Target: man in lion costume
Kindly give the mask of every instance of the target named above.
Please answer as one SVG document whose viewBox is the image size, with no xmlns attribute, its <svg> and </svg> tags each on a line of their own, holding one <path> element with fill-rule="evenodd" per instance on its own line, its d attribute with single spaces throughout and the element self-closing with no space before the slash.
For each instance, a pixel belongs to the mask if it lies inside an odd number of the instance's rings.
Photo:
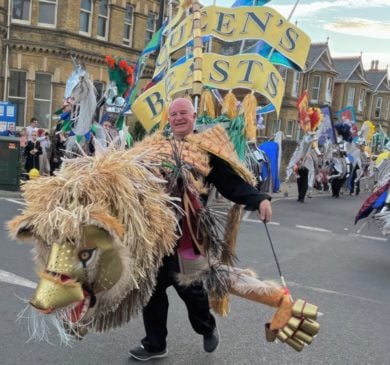
<svg viewBox="0 0 390 365">
<path fill-rule="evenodd" d="M 237 205 L 233 207 L 226 221 L 202 204 L 202 196 L 208 193 L 205 178 L 211 174 L 210 160 L 218 158 L 232 170 L 234 175 L 248 182 L 253 180 L 251 174 L 239 161 L 224 129 L 219 126 L 199 134 L 190 134 L 179 140 L 163 137 L 160 133 L 150 136 L 128 151 L 107 151 L 92 157 L 86 156 L 64 161 L 63 166 L 55 177 L 45 177 L 27 183 L 23 188 L 26 207 L 22 214 L 14 218 L 8 225 L 12 238 L 34 242 L 34 250 L 40 281 L 28 308 L 33 312 L 28 316 L 34 324 L 33 337 L 45 338 L 46 318 L 51 317 L 64 342 L 68 342 L 70 334 L 81 338 L 88 330 L 102 332 L 125 324 L 145 307 L 153 293 L 157 274 L 164 258 L 181 250 L 176 247 L 179 236 L 187 236 L 192 244 L 192 257 L 182 255 L 181 272 L 177 279 L 182 286 L 202 281 L 209 294 L 211 307 L 219 314 L 226 315 L 228 294 L 232 294 L 277 308 L 270 322 L 266 324 L 266 340 L 273 341 L 278 338 L 298 351 L 311 342 L 320 327 L 316 321 L 317 307 L 300 300 L 293 303 L 289 294 L 281 285 L 256 279 L 252 272 L 235 267 L 235 242 L 241 210 Z"/>
</svg>

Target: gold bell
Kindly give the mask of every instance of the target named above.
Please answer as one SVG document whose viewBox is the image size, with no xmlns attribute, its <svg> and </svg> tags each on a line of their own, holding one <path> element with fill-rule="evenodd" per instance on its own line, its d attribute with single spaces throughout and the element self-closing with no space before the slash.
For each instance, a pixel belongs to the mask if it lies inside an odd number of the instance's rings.
<svg viewBox="0 0 390 365">
<path fill-rule="evenodd" d="M 271 330 L 270 327 L 270 323 L 266 323 L 265 326 L 265 337 L 268 342 L 274 342 L 276 340 L 278 331 L 276 330 Z"/>
<path fill-rule="evenodd" d="M 290 338 L 285 342 L 295 350 L 299 352 L 304 348 L 304 343 L 301 341 L 297 339 L 293 338 Z"/>
<path fill-rule="evenodd" d="M 312 343 L 313 339 L 314 338 L 310 335 L 302 331 L 298 330 L 299 331 L 296 331 L 293 337 L 294 339 L 298 339 L 309 345 Z"/>
<path fill-rule="evenodd" d="M 287 324 L 290 328 L 294 330 L 298 330 L 300 327 L 303 321 L 303 318 L 291 317 Z"/>
<path fill-rule="evenodd" d="M 317 306 L 307 302 L 301 299 L 298 299 L 294 304 L 292 310 L 294 316 L 299 317 L 303 317 L 313 319 L 315 320 L 317 318 L 318 308 Z"/>
<path fill-rule="evenodd" d="M 310 336 L 315 336 L 319 331 L 320 327 L 319 323 L 313 320 L 307 319 L 306 319 L 302 321 L 302 323 L 300 329 L 308 334 L 312 335 Z"/>
</svg>

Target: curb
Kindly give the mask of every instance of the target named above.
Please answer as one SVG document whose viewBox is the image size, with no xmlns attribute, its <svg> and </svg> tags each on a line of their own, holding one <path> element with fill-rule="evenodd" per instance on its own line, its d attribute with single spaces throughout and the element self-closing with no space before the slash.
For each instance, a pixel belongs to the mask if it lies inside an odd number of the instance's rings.
<svg viewBox="0 0 390 365">
<path fill-rule="evenodd" d="M 22 195 L 21 191 L 12 191 L 0 190 L 0 198 L 21 198 L 22 196 Z"/>
</svg>

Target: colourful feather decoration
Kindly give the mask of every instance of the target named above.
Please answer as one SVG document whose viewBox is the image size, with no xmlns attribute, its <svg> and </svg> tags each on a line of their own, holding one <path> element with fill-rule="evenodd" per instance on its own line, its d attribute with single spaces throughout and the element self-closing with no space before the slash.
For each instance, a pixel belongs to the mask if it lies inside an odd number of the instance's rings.
<svg viewBox="0 0 390 365">
<path fill-rule="evenodd" d="M 247 140 L 252 141 L 256 141 L 256 116 L 257 100 L 254 94 L 250 93 L 245 96 L 241 107 L 245 117 L 245 136 Z"/>
</svg>

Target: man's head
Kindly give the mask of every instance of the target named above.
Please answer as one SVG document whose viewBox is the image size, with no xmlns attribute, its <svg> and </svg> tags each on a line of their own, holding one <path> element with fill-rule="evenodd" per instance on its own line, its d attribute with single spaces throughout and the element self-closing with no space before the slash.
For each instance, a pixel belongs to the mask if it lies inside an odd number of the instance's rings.
<svg viewBox="0 0 390 365">
<path fill-rule="evenodd" d="M 30 125 L 35 128 L 38 127 L 38 120 L 34 117 L 33 116 L 30 120 Z"/>
<path fill-rule="evenodd" d="M 194 127 L 194 123 L 196 118 L 196 113 L 192 104 L 190 100 L 183 98 L 176 99 L 170 104 L 168 114 L 168 119 L 173 133 L 176 138 L 183 138 L 192 132 Z"/>
</svg>

